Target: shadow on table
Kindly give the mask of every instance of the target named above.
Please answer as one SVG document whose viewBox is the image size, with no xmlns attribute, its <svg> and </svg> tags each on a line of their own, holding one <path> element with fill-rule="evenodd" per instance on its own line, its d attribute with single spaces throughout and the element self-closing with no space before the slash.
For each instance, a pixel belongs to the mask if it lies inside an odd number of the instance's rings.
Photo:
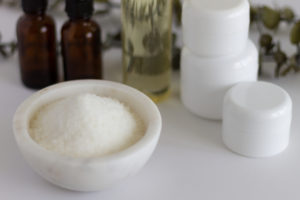
<svg viewBox="0 0 300 200">
<path fill-rule="evenodd" d="M 222 126 L 221 121 L 217 121 L 207 120 L 199 117 L 186 110 L 182 104 L 179 98 L 178 92 L 175 92 L 171 98 L 165 102 L 159 105 L 160 110 L 162 115 L 163 123 L 163 127 L 161 139 L 161 143 L 171 143 L 179 147 L 188 148 L 198 149 L 202 151 L 219 151 L 220 149 L 224 150 L 225 147 L 222 142 L 221 135 L 221 128 Z"/>
</svg>

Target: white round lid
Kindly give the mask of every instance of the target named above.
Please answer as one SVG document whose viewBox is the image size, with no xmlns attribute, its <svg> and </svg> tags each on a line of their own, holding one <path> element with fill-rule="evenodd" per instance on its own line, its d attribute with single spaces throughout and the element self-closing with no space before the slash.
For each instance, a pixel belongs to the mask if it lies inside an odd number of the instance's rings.
<svg viewBox="0 0 300 200">
<path fill-rule="evenodd" d="M 277 112 L 283 112 L 291 104 L 289 95 L 283 89 L 276 85 L 270 83 L 264 82 L 255 82 L 251 83 L 241 83 L 232 88 L 230 92 L 230 97 L 232 102 L 236 106 L 239 111 L 246 115 L 254 115 L 257 117 L 261 117 L 261 115 L 271 115 L 268 117 L 272 117 L 274 115 L 281 114 Z"/>
<path fill-rule="evenodd" d="M 274 155 L 284 150 L 288 146 L 292 113 L 292 101 L 288 93 L 283 89 L 275 84 L 264 82 L 246 82 L 244 83 L 239 83 L 229 90 L 225 96 L 223 108 L 223 129 L 222 133 L 224 143 L 232 150 L 243 155 L 254 157 L 264 157 Z"/>
<path fill-rule="evenodd" d="M 183 7 L 183 14 L 182 21 L 183 25 L 187 24 L 191 25 L 190 21 L 194 21 L 193 25 L 199 26 L 205 34 L 207 32 L 213 33 L 219 30 L 221 34 L 232 33 L 236 32 L 244 28 L 249 26 L 250 6 L 248 0 L 184 0 Z"/>
</svg>

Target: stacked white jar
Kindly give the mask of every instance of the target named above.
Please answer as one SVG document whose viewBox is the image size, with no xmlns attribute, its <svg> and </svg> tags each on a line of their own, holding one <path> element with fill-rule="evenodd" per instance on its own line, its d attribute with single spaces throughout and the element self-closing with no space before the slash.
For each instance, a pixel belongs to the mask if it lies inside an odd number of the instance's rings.
<svg viewBox="0 0 300 200">
<path fill-rule="evenodd" d="M 257 80 L 258 62 L 258 53 L 256 48 L 252 42 L 248 38 L 250 11 L 249 0 L 184 0 L 183 5 L 182 21 L 183 29 L 183 41 L 184 45 L 181 57 L 181 96 L 183 103 L 188 110 L 202 117 L 210 119 L 222 119 L 222 110 L 223 100 L 226 93 L 233 85 L 240 82 Z"/>
</svg>

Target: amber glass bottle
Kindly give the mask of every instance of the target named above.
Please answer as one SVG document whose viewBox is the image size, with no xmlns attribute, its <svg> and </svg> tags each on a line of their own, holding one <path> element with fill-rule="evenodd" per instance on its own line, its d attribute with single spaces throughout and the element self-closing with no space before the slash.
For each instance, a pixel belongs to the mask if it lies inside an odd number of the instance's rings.
<svg viewBox="0 0 300 200">
<path fill-rule="evenodd" d="M 28 87 L 32 88 L 39 89 L 57 82 L 57 64 L 55 26 L 53 19 L 45 14 L 45 12 L 47 5 L 47 0 L 22 0 L 22 7 L 25 14 L 21 16 L 17 23 L 17 33 L 19 56 L 20 67 L 21 73 L 21 77 L 24 84 Z"/>
<path fill-rule="evenodd" d="M 61 38 L 62 52 L 64 64 L 64 70 L 65 80 L 84 79 L 101 79 L 102 77 L 101 43 L 100 35 L 101 31 L 97 23 L 90 19 L 93 12 L 93 0 L 66 0 L 66 11 L 70 19 L 63 25 L 61 33 Z"/>
</svg>

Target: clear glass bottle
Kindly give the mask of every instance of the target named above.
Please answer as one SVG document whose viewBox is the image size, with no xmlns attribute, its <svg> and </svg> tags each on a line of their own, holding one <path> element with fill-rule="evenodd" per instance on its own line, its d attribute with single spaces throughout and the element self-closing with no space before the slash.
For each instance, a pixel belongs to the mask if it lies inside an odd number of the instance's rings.
<svg viewBox="0 0 300 200">
<path fill-rule="evenodd" d="M 123 30 L 122 34 L 123 46 L 123 82 L 138 89 L 146 94 L 156 102 L 162 101 L 169 95 L 170 91 L 171 67 L 172 30 L 172 0 L 122 0 L 122 20 Z"/>
<path fill-rule="evenodd" d="M 57 70 L 57 62 L 56 39 L 55 23 L 51 17 L 45 14 L 48 1 L 46 0 L 22 0 L 22 6 L 24 13 L 18 20 L 16 29 L 18 42 L 19 59 L 22 82 L 26 86 L 31 88 L 38 89 L 48 86 L 57 82 L 58 81 Z"/>
</svg>

